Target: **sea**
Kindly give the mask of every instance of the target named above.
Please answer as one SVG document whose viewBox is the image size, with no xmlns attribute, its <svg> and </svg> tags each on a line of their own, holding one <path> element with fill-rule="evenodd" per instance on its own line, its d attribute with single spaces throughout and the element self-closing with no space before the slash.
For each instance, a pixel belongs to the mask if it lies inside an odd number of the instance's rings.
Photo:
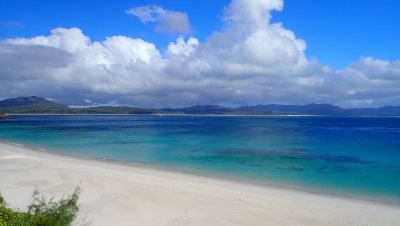
<svg viewBox="0 0 400 226">
<path fill-rule="evenodd" d="M 265 186 L 274 186 L 332 195 L 344 196 L 400 205 L 400 117 L 343 117 L 321 116 L 205 116 L 183 115 L 14 115 L 14 120 L 0 120 L 0 141 L 16 143 L 43 150 L 70 155 L 124 163 L 180 172 L 247 182 Z"/>
</svg>

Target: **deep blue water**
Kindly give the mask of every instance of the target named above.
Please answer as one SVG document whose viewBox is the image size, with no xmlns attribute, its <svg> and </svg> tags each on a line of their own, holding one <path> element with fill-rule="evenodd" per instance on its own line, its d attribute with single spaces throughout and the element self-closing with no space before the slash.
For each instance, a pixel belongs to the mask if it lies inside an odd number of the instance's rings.
<svg viewBox="0 0 400 226">
<path fill-rule="evenodd" d="M 284 186 L 333 194 L 348 195 L 400 204 L 400 117 L 297 117 L 275 116 L 175 116 L 130 115 L 114 116 L 26 116 L 15 116 L 16 120 L 0 121 L 0 140 L 14 142 L 65 153 L 135 163 L 141 163 L 186 172 L 218 176 L 250 181 L 255 183 Z"/>
</svg>

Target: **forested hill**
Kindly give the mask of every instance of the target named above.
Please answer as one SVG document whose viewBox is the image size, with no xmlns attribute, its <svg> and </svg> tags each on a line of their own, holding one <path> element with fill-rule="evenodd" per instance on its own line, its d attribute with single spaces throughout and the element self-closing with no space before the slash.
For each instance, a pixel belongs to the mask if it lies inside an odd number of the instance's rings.
<svg viewBox="0 0 400 226">
<path fill-rule="evenodd" d="M 215 105 L 198 105 L 181 108 L 164 108 L 160 109 L 154 108 L 142 108 L 126 106 L 108 106 L 86 107 L 74 108 L 39 97 L 34 96 L 24 97 L 11 98 L 0 101 L 0 113 L 5 114 L 183 114 L 206 115 L 320 115 L 343 116 L 400 116 L 400 106 L 388 106 L 377 108 L 343 108 L 328 104 L 289 105 L 279 105 L 275 104 L 265 105 L 245 106 L 233 108 Z"/>
</svg>

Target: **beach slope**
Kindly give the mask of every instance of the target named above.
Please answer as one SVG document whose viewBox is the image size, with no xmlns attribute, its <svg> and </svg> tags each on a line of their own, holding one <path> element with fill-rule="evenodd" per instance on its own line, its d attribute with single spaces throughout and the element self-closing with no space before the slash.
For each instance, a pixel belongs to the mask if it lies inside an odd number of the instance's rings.
<svg viewBox="0 0 400 226">
<path fill-rule="evenodd" d="M 11 207 L 18 208 L 25 208 L 30 202 L 32 192 L 36 186 L 46 195 L 54 195 L 58 197 L 72 192 L 76 185 L 80 184 L 82 190 L 81 195 L 81 216 L 94 225 L 126 225 L 151 226 L 160 225 L 189 226 L 260 225 L 302 225 L 306 226 L 321 225 L 375 225 L 379 226 L 390 225 L 400 225 L 400 207 L 346 198 L 327 196 L 271 187 L 264 187 L 241 183 L 165 171 L 137 166 L 131 166 L 88 159 L 71 157 L 40 151 L 12 144 L 0 143 L 0 192 L 4 195 Z"/>
</svg>

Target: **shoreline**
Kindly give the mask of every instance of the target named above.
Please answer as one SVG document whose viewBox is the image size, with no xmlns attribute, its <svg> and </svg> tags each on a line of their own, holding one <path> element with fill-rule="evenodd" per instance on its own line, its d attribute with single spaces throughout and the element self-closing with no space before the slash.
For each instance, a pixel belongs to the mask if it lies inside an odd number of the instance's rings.
<svg viewBox="0 0 400 226">
<path fill-rule="evenodd" d="M 158 172 L 163 172 L 190 177 L 206 178 L 211 180 L 222 181 L 230 183 L 235 183 L 252 186 L 259 187 L 260 189 L 267 188 L 284 190 L 331 197 L 336 198 L 358 201 L 374 203 L 396 207 L 400 207 L 398 200 L 394 201 L 390 201 L 390 197 L 382 195 L 380 198 L 367 196 L 370 194 L 358 194 L 355 192 L 338 191 L 333 188 L 320 189 L 302 186 L 300 185 L 280 183 L 275 181 L 265 182 L 260 182 L 254 179 L 248 179 L 230 176 L 219 173 L 212 174 L 209 172 L 202 172 L 191 169 L 183 170 L 179 168 L 173 168 L 169 166 L 162 166 L 152 165 L 145 163 L 126 161 L 122 161 L 104 158 L 88 156 L 72 153 L 66 153 L 63 151 L 59 151 L 49 150 L 45 148 L 32 146 L 3 140 L 0 140 L 0 144 L 13 145 L 27 149 L 38 154 L 45 153 L 51 155 L 68 158 L 79 161 L 82 160 L 93 161 L 99 163 L 103 163 L 120 166 L 151 170 Z"/>
<path fill-rule="evenodd" d="M 22 208 L 28 206 L 30 195 L 36 185 L 47 195 L 59 195 L 72 192 L 74 186 L 81 183 L 82 189 L 81 201 L 83 214 L 95 225 L 107 225 L 107 221 L 116 225 L 131 225 L 136 219 L 141 219 L 137 225 L 265 225 L 264 219 L 273 219 L 271 225 L 281 225 L 287 223 L 294 225 L 399 225 L 399 221 L 395 216 L 400 215 L 400 207 L 361 200 L 310 193 L 294 190 L 264 186 L 260 186 L 233 181 L 143 167 L 139 165 L 129 165 L 86 158 L 80 158 L 31 148 L 17 144 L 8 144 L 0 141 L 0 190 L 12 207 Z M 344 222 L 360 222 L 356 224 Z"/>
</svg>

